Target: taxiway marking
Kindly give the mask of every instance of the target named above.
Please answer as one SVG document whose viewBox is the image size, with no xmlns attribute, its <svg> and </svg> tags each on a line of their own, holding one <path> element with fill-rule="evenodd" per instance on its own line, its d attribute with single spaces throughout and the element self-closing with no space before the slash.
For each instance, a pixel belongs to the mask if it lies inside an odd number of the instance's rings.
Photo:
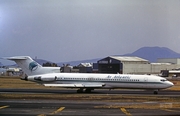
<svg viewBox="0 0 180 116">
<path fill-rule="evenodd" d="M 127 112 L 125 108 L 120 108 L 121 111 L 128 116 L 133 116 L 128 112 Z"/>
<path fill-rule="evenodd" d="M 0 109 L 3 109 L 8 107 L 10 106 L 1 106 Z"/>
<path fill-rule="evenodd" d="M 60 107 L 60 108 L 53 112 L 48 115 L 53 115 L 58 113 L 59 112 L 60 112 L 64 109 L 66 108 L 64 107 Z M 46 114 L 38 114 L 40 115 L 36 115 L 39 116 L 46 116 Z"/>
<path fill-rule="evenodd" d="M 47 116 L 44 114 L 39 114 L 41 115 L 36 115 L 39 116 Z"/>
<path fill-rule="evenodd" d="M 161 110 L 172 112 L 180 112 L 180 111 L 167 109 L 163 109 Z"/>
<path fill-rule="evenodd" d="M 52 115 L 53 115 L 57 113 L 63 111 L 61 110 L 65 109 L 65 107 L 61 107 L 55 111 L 49 114 Z"/>
</svg>

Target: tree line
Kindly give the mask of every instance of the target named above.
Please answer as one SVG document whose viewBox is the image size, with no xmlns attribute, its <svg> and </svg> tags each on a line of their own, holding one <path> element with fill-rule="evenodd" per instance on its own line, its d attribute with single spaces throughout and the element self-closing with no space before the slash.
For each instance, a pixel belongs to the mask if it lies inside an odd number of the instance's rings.
<svg viewBox="0 0 180 116">
<path fill-rule="evenodd" d="M 59 66 L 55 63 L 45 62 L 47 63 L 43 63 L 42 66 L 45 67 L 57 67 Z"/>
</svg>

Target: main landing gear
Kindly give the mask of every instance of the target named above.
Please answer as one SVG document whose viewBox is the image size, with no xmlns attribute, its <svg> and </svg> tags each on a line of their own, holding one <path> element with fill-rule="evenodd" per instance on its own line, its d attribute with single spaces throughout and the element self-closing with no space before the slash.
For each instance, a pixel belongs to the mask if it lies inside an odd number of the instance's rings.
<svg viewBox="0 0 180 116">
<path fill-rule="evenodd" d="M 83 93 L 83 88 L 81 88 L 77 90 L 77 93 Z"/>
<path fill-rule="evenodd" d="M 153 94 L 154 92 L 154 94 L 158 94 L 158 90 L 154 90 Z"/>
<path fill-rule="evenodd" d="M 85 93 L 83 92 L 87 93 L 91 93 L 91 90 L 94 90 L 90 88 L 86 88 L 84 92 L 83 88 L 81 88 L 77 90 L 77 93 Z"/>
</svg>

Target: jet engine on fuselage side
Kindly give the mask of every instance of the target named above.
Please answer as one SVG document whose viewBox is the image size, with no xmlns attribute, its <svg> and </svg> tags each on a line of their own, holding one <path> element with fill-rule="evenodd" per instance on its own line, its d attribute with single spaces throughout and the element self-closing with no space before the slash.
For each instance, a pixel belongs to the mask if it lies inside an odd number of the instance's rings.
<svg viewBox="0 0 180 116">
<path fill-rule="evenodd" d="M 54 79 L 53 77 L 43 76 L 38 76 L 34 77 L 34 80 L 37 81 L 42 81 L 49 82 L 56 81 L 57 77 L 55 75 Z"/>
</svg>

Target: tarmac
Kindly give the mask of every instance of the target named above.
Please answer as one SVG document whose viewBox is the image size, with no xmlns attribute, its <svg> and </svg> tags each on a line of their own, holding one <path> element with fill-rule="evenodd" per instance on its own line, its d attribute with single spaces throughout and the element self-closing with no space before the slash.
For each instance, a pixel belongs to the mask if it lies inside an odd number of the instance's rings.
<svg viewBox="0 0 180 116">
<path fill-rule="evenodd" d="M 171 115 L 169 116 L 175 115 L 179 115 L 180 113 L 180 112 L 179 108 L 175 109 L 165 108 L 167 109 L 162 108 L 156 109 L 135 109 L 117 108 L 96 108 L 96 106 L 106 105 L 109 104 L 107 105 L 111 104 L 107 102 L 96 102 L 88 101 L 84 102 L 68 101 L 50 100 L 46 101 L 48 100 L 1 100 L 0 103 L 0 115 L 3 116 L 21 116 L 28 115 L 39 116 L 58 115 L 73 115 L 73 116 L 77 115 L 77 116 L 81 115 L 86 116 L 86 115 L 93 116 L 102 116 L 100 115 L 107 116 L 112 116 L 116 115 L 121 116 L 143 116 L 147 115 L 151 116 L 158 115 Z"/>
<path fill-rule="evenodd" d="M 147 116 L 145 115 L 154 116 L 159 116 L 163 115 L 165 116 L 180 115 L 180 107 L 174 108 L 172 107 L 174 103 L 170 102 L 162 102 L 158 101 L 146 102 L 120 102 L 106 101 L 80 100 L 71 100 L 43 99 L 39 98 L 37 99 L 0 99 L 0 116 L 22 116 L 26 115 L 31 116 L 39 116 L 60 115 L 67 115 L 80 116 L 78 115 L 87 116 L 85 115 L 91 116 L 95 115 L 98 116 L 102 116 L 100 115 L 107 116 Z M 95 90 L 97 91 L 91 93 L 91 95 L 96 95 L 94 96 L 103 95 L 123 95 L 134 96 L 132 95 L 141 96 L 147 96 L 145 97 L 152 96 L 167 96 L 171 97 L 175 96 L 179 97 L 180 95 L 180 91 L 172 91 L 168 90 L 160 91 L 158 95 L 153 95 L 153 91 L 131 90 L 114 90 L 110 91 L 106 90 Z M 54 89 L 50 90 L 40 89 L 0 89 L 0 98 L 3 93 L 10 94 L 15 94 L 13 93 L 23 94 L 28 93 L 26 94 L 31 95 L 33 93 L 44 93 L 44 95 L 49 94 L 53 95 L 55 94 L 59 94 L 76 95 L 76 90 L 66 89 L 60 90 Z M 159 106 L 158 108 L 139 108 L 111 107 L 111 106 L 115 105 L 122 106 L 126 105 L 130 105 L 133 104 L 140 105 L 145 104 L 149 104 Z M 82 93 L 85 94 L 87 93 Z"/>
<path fill-rule="evenodd" d="M 77 94 L 76 89 L 66 89 L 62 88 L 54 89 L 11 89 L 13 88 L 1 89 L 0 87 L 0 93 L 24 93 L 28 94 L 35 93 L 54 94 Z M 96 89 L 89 94 L 115 94 L 136 95 L 154 95 L 152 90 L 147 90 L 131 89 L 115 89 L 111 90 L 103 89 Z M 163 90 L 159 91 L 157 95 L 154 96 L 162 95 L 167 96 L 169 95 L 170 96 L 180 96 L 180 91 L 176 90 L 178 91 L 172 90 L 174 91 L 170 90 Z M 81 94 L 85 94 L 87 93 L 83 93 Z"/>
</svg>

